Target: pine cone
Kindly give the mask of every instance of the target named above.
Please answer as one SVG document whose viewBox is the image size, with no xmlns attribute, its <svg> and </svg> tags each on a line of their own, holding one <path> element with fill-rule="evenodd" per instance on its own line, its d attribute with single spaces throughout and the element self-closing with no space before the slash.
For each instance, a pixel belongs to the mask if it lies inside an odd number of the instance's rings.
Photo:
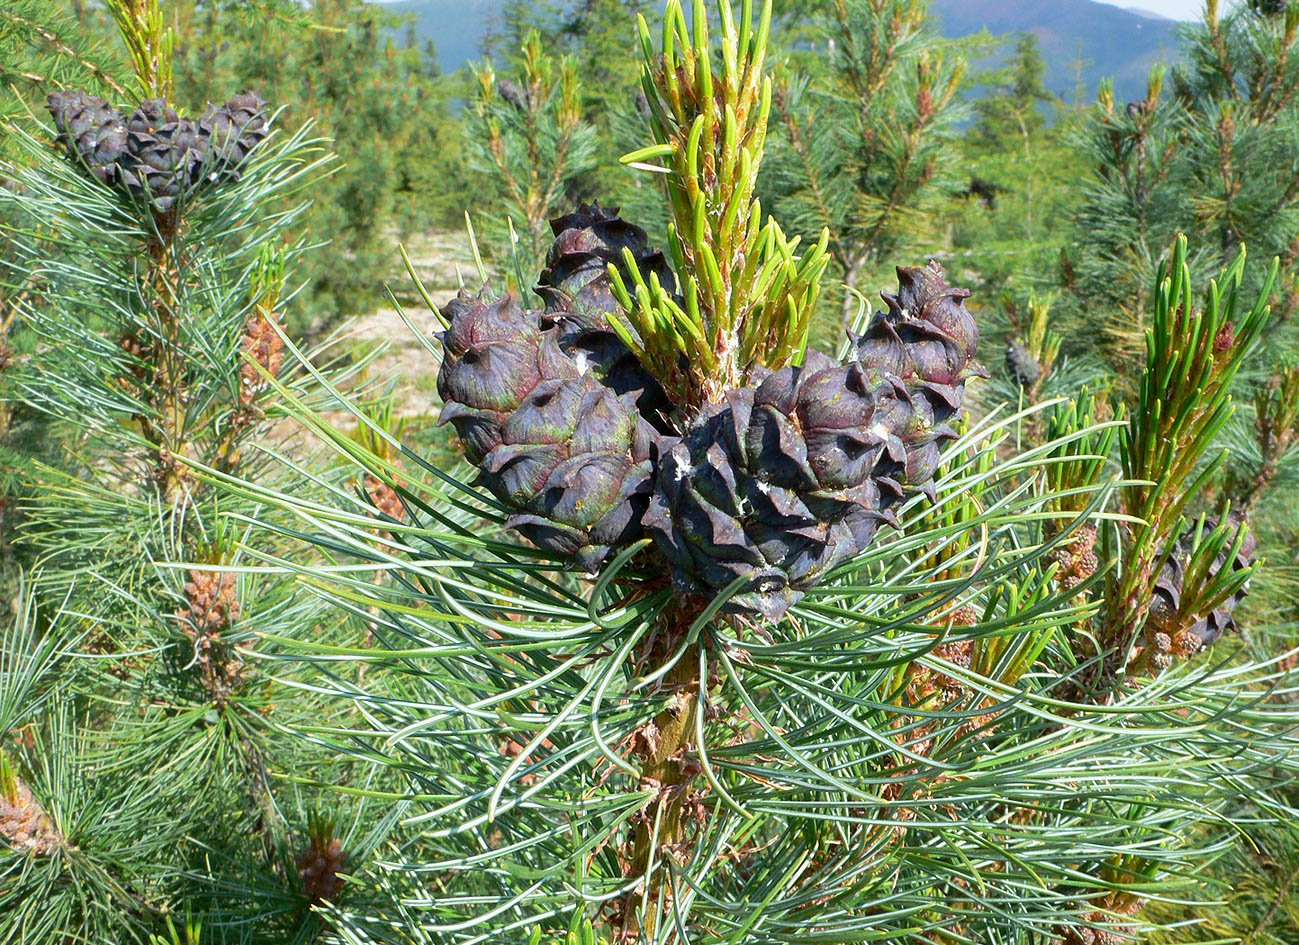
<svg viewBox="0 0 1299 945">
<path fill-rule="evenodd" d="M 157 212 L 166 212 L 201 177 L 204 146 L 195 124 L 187 119 L 181 119 L 170 105 L 160 99 L 145 100 L 135 111 L 127 125 L 127 146 L 120 163 L 121 171 L 120 182 L 134 199 L 147 203 Z"/>
<path fill-rule="evenodd" d="M 502 79 L 497 82 L 496 90 L 500 98 L 520 111 L 526 112 L 529 107 L 529 98 L 527 92 L 516 83 L 508 79 Z"/>
<path fill-rule="evenodd" d="M 198 126 L 206 147 L 204 165 L 207 178 L 214 182 L 236 181 L 240 180 L 240 169 L 248 159 L 250 154 L 269 134 L 266 102 L 255 92 L 247 91 L 234 97 L 222 106 L 211 106 L 200 120 Z"/>
<path fill-rule="evenodd" d="M 249 359 L 240 364 L 240 404 L 246 406 L 251 405 L 258 393 L 266 387 L 267 383 L 258 366 L 272 377 L 277 377 L 283 365 L 284 355 L 284 345 L 283 340 L 268 317 L 255 311 L 245 323 L 241 339 L 241 352 Z M 278 316 L 272 314 L 272 318 L 278 320 Z"/>
<path fill-rule="evenodd" d="M 654 275 L 669 293 L 675 291 L 675 278 L 662 253 L 649 246 L 645 231 L 618 217 L 618 208 L 603 208 L 597 203 L 580 205 L 577 211 L 551 220 L 551 226 L 555 236 L 547 255 L 547 262 L 536 291 L 545 300 L 547 312 L 561 313 L 571 327 L 583 330 L 608 330 L 607 318 L 620 310 L 612 293 L 608 270 L 610 264 L 617 266 L 627 284 L 631 283 L 622 251 L 629 248 L 647 285 Z"/>
<path fill-rule="evenodd" d="M 1227 630 L 1235 629 L 1234 611 L 1247 594 L 1247 588 L 1243 588 L 1210 613 L 1185 626 L 1177 625 L 1185 574 L 1194 546 L 1196 530 L 1192 525 L 1178 539 L 1171 555 L 1158 576 L 1149 612 L 1150 628 L 1170 638 L 1169 649 L 1181 656 L 1189 656 L 1200 649 L 1216 643 Z M 1247 535 L 1237 556 L 1230 563 L 1232 570 L 1243 570 L 1254 562 L 1256 543 L 1252 532 Z M 1227 563 L 1224 550 L 1212 563 L 1209 576 L 1216 576 Z M 1207 534 L 1218 526 L 1218 518 L 1209 518 L 1205 521 L 1203 534 Z"/>
<path fill-rule="evenodd" d="M 660 384 L 643 367 L 609 326 L 609 318 L 618 316 L 619 306 L 612 293 L 608 267 L 615 264 L 626 283 L 631 284 L 622 249 L 630 249 L 647 284 L 654 275 L 668 292 L 675 290 L 675 279 L 662 253 L 649 247 L 645 231 L 619 218 L 617 208 L 601 208 L 597 202 L 550 221 L 556 236 L 547 253 L 547 267 L 543 270 L 536 291 L 546 302 L 542 326 L 558 325 L 561 347 L 570 355 L 590 365 L 602 382 L 620 395 L 633 394 L 637 409 L 661 434 L 674 432 L 668 419 L 673 408 Z"/>
<path fill-rule="evenodd" d="M 979 342 L 979 329 L 973 316 L 965 307 L 964 301 L 971 294 L 968 290 L 948 287 L 942 267 L 932 259 L 927 267 L 897 267 L 898 295 L 883 294 L 889 311 L 876 314 L 865 333 L 855 340 L 855 357 L 865 365 L 887 371 L 909 384 L 920 384 L 941 390 L 943 400 L 958 400 L 953 415 L 959 410 L 960 393 L 954 396 L 948 391 L 960 391 L 966 378 L 972 375 L 986 376 L 974 360 Z"/>
<path fill-rule="evenodd" d="M 314 906 L 333 899 L 344 884 L 339 875 L 345 858 L 340 839 L 333 837 L 331 832 L 318 832 L 311 837 L 307 849 L 297 855 L 296 860 L 302 892 Z"/>
<path fill-rule="evenodd" d="M 740 577 L 748 579 L 726 607 L 732 613 L 758 613 L 775 621 L 836 564 L 869 545 L 881 521 L 893 522 L 889 509 L 904 496 L 911 465 L 926 480 L 937 458 L 920 449 L 909 455 L 903 438 L 915 425 L 915 406 L 897 381 L 875 379 L 859 364 L 843 365 L 813 350 L 801 366 L 777 370 L 756 387 L 729 392 L 725 403 L 709 407 L 681 440 L 664 451 L 656 491 L 644 521 L 673 567 L 674 583 L 682 593 L 718 593 Z"/>
<path fill-rule="evenodd" d="M 892 509 L 912 490 L 931 490 L 943 443 L 957 435 L 947 423 L 962 408 L 965 378 L 979 370 L 973 362 L 979 331 L 963 302 L 969 292 L 948 288 L 936 263 L 925 269 L 898 269 L 900 292 L 854 343 L 856 361 L 843 365 L 820 353 L 809 351 L 802 366 L 777 370 L 754 387 L 731 392 L 724 403 L 709 407 L 681 440 L 665 450 L 654 495 L 644 522 L 673 567 L 674 583 L 681 593 L 718 593 L 740 578 L 746 579 L 726 609 L 777 619 L 834 566 L 869 546 L 881 521 L 893 523 Z"/>
<path fill-rule="evenodd" d="M 51 94 L 47 103 L 58 133 L 58 139 L 74 162 L 105 184 L 117 188 L 162 214 L 170 210 L 179 197 L 201 184 L 239 180 L 239 170 L 251 152 L 269 133 L 265 102 L 255 93 L 245 92 L 219 107 L 212 107 L 197 124 L 179 117 L 173 107 L 160 98 L 142 101 L 128 119 L 102 99 L 74 90 L 64 90 Z"/>
<path fill-rule="evenodd" d="M 595 570 L 613 549 L 640 538 L 640 520 L 652 488 L 650 456 L 658 435 L 636 412 L 636 392 L 622 394 L 601 383 L 583 351 L 565 350 L 562 327 L 537 312 L 523 312 L 510 297 L 488 305 L 463 293 L 442 311 L 451 324 L 442 337 L 445 353 L 437 384 L 444 403 L 440 422 L 454 424 L 470 461 L 480 468 L 479 482 L 516 513 L 506 523 L 543 548 L 576 559 L 583 568 Z"/>
<path fill-rule="evenodd" d="M 1038 381 L 1041 375 L 1040 365 L 1023 344 L 1016 338 L 1008 344 L 1005 356 L 1006 371 L 1018 387 L 1029 388 Z"/>
<path fill-rule="evenodd" d="M 63 145 L 69 157 L 102 182 L 111 185 L 116 184 L 119 174 L 118 163 L 126 147 L 126 123 L 122 114 L 103 99 L 74 90 L 68 89 L 54 92 L 49 95 L 47 105 L 57 129 L 59 143 Z"/>
</svg>

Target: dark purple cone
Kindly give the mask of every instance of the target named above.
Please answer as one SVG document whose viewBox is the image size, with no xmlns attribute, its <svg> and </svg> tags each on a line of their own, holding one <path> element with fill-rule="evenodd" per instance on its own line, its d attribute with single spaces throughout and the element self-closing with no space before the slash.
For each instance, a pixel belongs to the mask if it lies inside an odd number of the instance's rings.
<svg viewBox="0 0 1299 945">
<path fill-rule="evenodd" d="M 729 393 L 725 404 L 710 406 L 679 442 L 666 450 L 645 524 L 672 565 L 675 585 L 683 593 L 718 594 L 741 576 L 746 583 L 726 607 L 732 613 L 757 613 L 776 620 L 833 567 L 870 545 L 881 522 L 894 524 L 893 508 L 914 491 L 931 491 L 943 446 L 958 435 L 949 424 L 962 410 L 965 379 L 976 372 L 977 325 L 963 303 L 969 292 L 948 287 L 936 263 L 927 268 L 898 269 L 900 291 L 860 338 L 854 338 L 855 359 L 846 365 L 811 350 L 800 367 L 787 367 L 761 378 L 755 387 Z"/>
<path fill-rule="evenodd" d="M 618 315 L 619 307 L 612 293 L 608 265 L 616 264 L 629 288 L 633 284 L 623 256 L 623 249 L 630 249 L 642 276 L 648 284 L 653 276 L 670 292 L 675 291 L 675 279 L 662 253 L 650 247 L 644 231 L 619 217 L 617 208 L 601 208 L 597 202 L 550 221 L 555 234 L 536 291 L 545 300 L 546 318 L 561 329 L 561 343 L 565 350 L 586 362 L 617 394 L 634 394 L 638 411 L 662 433 L 671 433 L 671 405 L 659 382 L 648 373 L 609 326 L 609 319 Z"/>
<path fill-rule="evenodd" d="M 165 212 L 200 179 L 204 148 L 197 126 L 187 119 L 181 119 L 170 105 L 160 99 L 150 99 L 141 103 L 128 121 L 126 151 L 120 162 L 121 170 L 120 183 L 133 199 L 147 203 L 156 211 Z"/>
<path fill-rule="evenodd" d="M 775 621 L 830 569 L 859 548 L 846 516 L 831 524 L 810 494 L 757 478 L 744 465 L 743 443 L 749 436 L 754 394 L 753 388 L 729 392 L 726 402 L 708 407 L 686 436 L 666 450 L 660 462 L 655 492 L 643 521 L 671 565 L 675 589 L 680 593 L 719 594 L 738 579 L 744 582 L 723 608 L 729 613 L 758 614 Z"/>
<path fill-rule="evenodd" d="M 239 170 L 251 152 L 269 133 L 265 102 L 254 93 L 246 92 L 209 111 L 198 123 L 180 117 L 172 106 L 162 99 L 145 99 L 127 119 L 103 100 L 71 89 L 50 94 L 48 105 L 61 142 L 71 159 L 95 178 L 159 212 L 170 211 L 178 199 L 204 185 L 239 180 Z"/>
<path fill-rule="evenodd" d="M 1151 620 L 1159 626 L 1175 619 L 1180 608 L 1186 568 L 1193 550 L 1196 530 L 1192 525 L 1179 538 L 1170 557 L 1164 565 L 1156 582 L 1149 612 Z M 1247 589 L 1243 588 L 1213 611 L 1186 628 L 1172 627 L 1172 632 L 1188 628 L 1198 639 L 1202 648 L 1217 642 L 1225 632 L 1235 628 L 1234 611 L 1246 595 Z M 1249 567 L 1254 561 L 1256 542 L 1251 531 L 1246 537 L 1238 554 L 1229 564 L 1236 571 Z M 1225 556 L 1229 546 L 1213 561 L 1209 576 L 1216 576 L 1227 563 Z M 1218 518 L 1208 518 L 1205 522 L 1202 534 L 1207 535 L 1218 526 Z"/>
<path fill-rule="evenodd" d="M 266 102 L 255 92 L 247 91 L 234 97 L 222 106 L 212 106 L 199 121 L 199 130 L 205 142 L 204 174 L 213 182 L 236 181 L 240 179 L 240 170 L 252 152 L 269 134 Z"/>
<path fill-rule="evenodd" d="M 970 294 L 967 290 L 951 288 L 945 282 L 942 268 L 932 260 L 928 267 L 898 267 L 899 290 L 896 295 L 883 295 L 889 311 L 876 314 L 863 335 L 854 339 L 854 357 L 867 369 L 896 377 L 912 391 L 914 397 L 924 397 L 933 409 L 935 420 L 942 424 L 960 413 L 966 379 L 972 375 L 986 376 L 975 360 L 980 332 L 972 314 L 965 307 L 964 301 Z"/>
<path fill-rule="evenodd" d="M 103 99 L 74 90 L 68 89 L 54 92 L 49 95 L 47 105 L 58 133 L 58 140 L 70 158 L 86 171 L 104 183 L 112 185 L 117 183 L 119 172 L 118 163 L 126 147 L 126 122 L 122 114 Z"/>
<path fill-rule="evenodd" d="M 902 437 L 917 427 L 919 412 L 891 382 L 872 390 L 867 373 L 856 363 L 845 365 L 812 350 L 802 366 L 777 370 L 755 387 L 730 392 L 725 404 L 712 406 L 664 456 L 645 524 L 673 566 L 674 584 L 683 593 L 718 594 L 740 577 L 747 580 L 725 608 L 732 613 L 756 613 L 776 621 L 832 568 L 871 544 L 880 522 L 892 522 L 891 508 L 906 494 L 908 453 Z"/>
<path fill-rule="evenodd" d="M 1008 344 L 1005 355 L 1005 364 L 1007 372 L 1017 386 L 1023 388 L 1029 388 L 1038 381 L 1041 375 L 1041 368 L 1037 361 L 1019 340 L 1015 339 Z"/>
<path fill-rule="evenodd" d="M 648 285 L 653 275 L 668 292 L 675 292 L 675 278 L 662 253 L 649 246 L 646 232 L 618 216 L 618 208 L 603 208 L 597 203 L 581 205 L 576 212 L 560 216 L 550 222 L 556 239 L 551 244 L 537 290 L 546 303 L 547 311 L 564 312 L 570 324 L 581 329 L 606 329 L 608 317 L 620 310 L 611 290 L 607 269 L 610 264 L 617 265 L 628 287 L 633 283 L 624 261 L 624 249 L 630 249 L 642 276 Z"/>
<path fill-rule="evenodd" d="M 440 422 L 455 425 L 469 460 L 480 468 L 479 483 L 515 512 L 506 523 L 542 548 L 574 559 L 586 570 L 596 570 L 610 552 L 642 537 L 641 518 L 652 490 L 650 457 L 658 435 L 636 412 L 634 392 L 621 395 L 602 381 L 582 353 L 564 349 L 561 328 L 538 312 L 524 312 L 510 297 L 489 304 L 463 293 L 442 310 L 450 325 L 442 337 L 445 353 L 437 384 L 444 406 Z"/>
</svg>

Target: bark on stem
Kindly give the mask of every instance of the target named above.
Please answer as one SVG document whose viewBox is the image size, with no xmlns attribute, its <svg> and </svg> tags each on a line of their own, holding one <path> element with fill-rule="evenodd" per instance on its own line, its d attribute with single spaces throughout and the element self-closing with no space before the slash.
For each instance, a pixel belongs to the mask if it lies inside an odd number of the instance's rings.
<svg viewBox="0 0 1299 945">
<path fill-rule="evenodd" d="M 643 877 L 643 884 L 626 898 L 621 941 L 653 942 L 656 934 L 655 921 L 661 896 L 665 913 L 672 905 L 668 875 L 661 864 L 667 855 L 682 860 L 690 840 L 687 805 L 691 784 L 700 771 L 693 749 L 699 703 L 699 662 L 694 651 L 688 651 L 665 677 L 661 686 L 674 694 L 671 703 L 654 720 L 644 743 L 641 786 L 657 788 L 658 794 L 644 809 L 632 842 L 630 875 Z M 669 615 L 669 625 L 663 637 L 670 645 L 682 640 L 693 619 L 680 611 Z"/>
</svg>

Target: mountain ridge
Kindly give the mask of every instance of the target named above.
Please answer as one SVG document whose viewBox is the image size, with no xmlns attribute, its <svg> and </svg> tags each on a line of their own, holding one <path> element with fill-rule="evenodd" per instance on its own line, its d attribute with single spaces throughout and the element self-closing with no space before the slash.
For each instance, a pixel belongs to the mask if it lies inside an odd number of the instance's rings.
<svg viewBox="0 0 1299 945">
<path fill-rule="evenodd" d="M 1047 65 L 1046 85 L 1066 100 L 1072 100 L 1080 78 L 1088 99 L 1094 96 L 1100 80 L 1108 76 L 1115 80 L 1116 95 L 1122 100 L 1142 98 L 1149 69 L 1157 62 L 1175 60 L 1180 22 L 1092 0 L 930 0 L 930 12 L 944 36 L 959 38 L 976 34 L 985 28 L 992 34 L 1033 33 L 1038 36 Z M 481 42 L 499 13 L 500 0 L 402 0 L 384 5 L 387 10 L 415 16 L 416 33 L 423 39 L 432 39 L 437 47 L 444 71 L 451 71 L 478 57 Z M 999 57 L 995 55 L 974 63 L 976 69 L 991 67 Z"/>
</svg>

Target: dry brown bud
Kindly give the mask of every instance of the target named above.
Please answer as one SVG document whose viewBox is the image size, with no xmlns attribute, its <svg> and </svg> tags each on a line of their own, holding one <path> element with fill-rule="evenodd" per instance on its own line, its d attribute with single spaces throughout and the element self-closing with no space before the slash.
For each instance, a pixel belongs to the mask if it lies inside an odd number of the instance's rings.
<svg viewBox="0 0 1299 945">
<path fill-rule="evenodd" d="M 327 901 L 332 901 L 342 887 L 342 880 L 339 875 L 345 856 L 340 839 L 333 837 L 331 831 L 319 832 L 311 838 L 308 847 L 296 859 L 302 891 L 312 904 L 320 904 Z"/>
<path fill-rule="evenodd" d="M 47 856 L 66 844 L 65 840 L 50 817 L 36 799 L 26 784 L 15 775 L 10 775 L 7 784 L 0 785 L 0 833 L 11 846 L 21 851 Z"/>
</svg>

